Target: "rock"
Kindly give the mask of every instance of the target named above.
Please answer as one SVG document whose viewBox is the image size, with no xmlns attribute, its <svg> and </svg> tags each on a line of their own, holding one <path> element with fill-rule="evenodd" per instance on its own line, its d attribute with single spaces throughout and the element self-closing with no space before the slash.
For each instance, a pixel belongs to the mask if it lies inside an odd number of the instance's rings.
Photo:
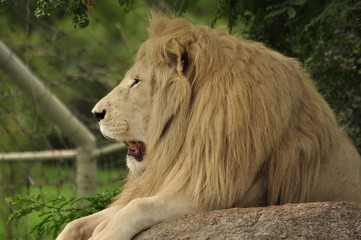
<svg viewBox="0 0 361 240">
<path fill-rule="evenodd" d="M 157 239 L 177 239 L 181 240 L 198 239 L 236 239 L 253 240 L 262 239 L 266 240 L 295 239 L 326 239 L 340 239 L 344 240 L 351 239 L 361 239 L 361 203 L 331 202 L 316 203 L 288 204 L 280 206 L 276 206 L 253 208 L 237 208 L 193 214 L 169 220 L 154 226 L 147 230 L 142 232 L 135 237 L 136 240 Z"/>
</svg>

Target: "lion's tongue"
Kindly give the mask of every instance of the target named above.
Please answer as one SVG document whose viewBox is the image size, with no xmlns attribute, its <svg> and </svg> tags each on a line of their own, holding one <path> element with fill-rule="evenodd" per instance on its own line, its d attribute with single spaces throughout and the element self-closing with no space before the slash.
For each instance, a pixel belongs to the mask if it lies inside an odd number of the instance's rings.
<svg viewBox="0 0 361 240">
<path fill-rule="evenodd" d="M 142 159 L 142 154 L 141 143 L 139 143 L 134 141 L 130 141 L 125 143 L 127 145 L 128 149 L 128 155 L 130 155 L 132 156 L 139 161 L 143 160 Z"/>
<path fill-rule="evenodd" d="M 129 142 L 128 145 L 128 149 L 134 153 L 136 155 L 138 155 L 140 152 L 140 147 L 138 143 L 134 142 Z"/>
</svg>

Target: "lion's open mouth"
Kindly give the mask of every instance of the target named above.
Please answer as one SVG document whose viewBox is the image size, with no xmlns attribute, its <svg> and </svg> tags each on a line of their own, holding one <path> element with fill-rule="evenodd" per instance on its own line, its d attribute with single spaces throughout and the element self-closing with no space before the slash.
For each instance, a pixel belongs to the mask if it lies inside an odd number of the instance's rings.
<svg viewBox="0 0 361 240">
<path fill-rule="evenodd" d="M 124 144 L 128 147 L 128 151 L 127 154 L 131 156 L 137 160 L 138 161 L 142 161 L 144 156 L 145 150 L 145 145 L 143 142 L 139 141 L 125 141 Z"/>
</svg>

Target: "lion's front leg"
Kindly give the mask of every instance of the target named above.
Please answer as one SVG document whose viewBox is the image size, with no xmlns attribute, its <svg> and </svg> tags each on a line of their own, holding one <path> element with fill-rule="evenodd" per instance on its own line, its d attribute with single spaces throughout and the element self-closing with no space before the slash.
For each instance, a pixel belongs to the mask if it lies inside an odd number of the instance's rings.
<svg viewBox="0 0 361 240">
<path fill-rule="evenodd" d="M 57 240 L 85 240 L 89 239 L 92 235 L 94 231 L 94 230 L 99 224 L 107 219 L 112 217 L 114 213 L 120 209 L 120 207 L 118 206 L 113 206 L 108 208 L 94 214 L 78 219 L 75 220 L 67 224 L 66 226 L 57 238 Z"/>
<path fill-rule="evenodd" d="M 152 197 L 142 198 L 135 199 L 116 213 L 110 220 L 100 223 L 92 235 L 91 240 L 129 240 L 134 236 L 141 231 L 170 218 L 194 212 L 196 212 L 196 208 L 189 200 L 184 197 L 175 197 L 156 196 Z"/>
</svg>

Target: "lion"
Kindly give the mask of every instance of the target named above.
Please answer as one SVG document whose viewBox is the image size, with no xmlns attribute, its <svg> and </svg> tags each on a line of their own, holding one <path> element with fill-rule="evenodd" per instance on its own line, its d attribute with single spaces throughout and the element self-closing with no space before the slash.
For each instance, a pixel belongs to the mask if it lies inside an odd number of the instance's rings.
<svg viewBox="0 0 361 240">
<path fill-rule="evenodd" d="M 272 50 L 259 43 L 231 36 L 222 29 L 211 29 L 205 26 L 194 25 L 183 19 L 153 13 L 148 27 L 149 37 L 139 48 L 134 66 L 128 71 L 120 84 L 96 104 L 92 111 L 98 120 L 102 134 L 111 141 L 122 142 L 128 147 L 127 164 L 129 168 L 128 180 L 123 190 L 110 206 L 104 210 L 69 223 L 57 239 L 130 239 L 139 232 L 167 219 L 187 214 L 226 208 L 266 206 L 278 204 L 323 201 L 361 201 L 361 161 L 360 156 L 350 139 L 338 126 L 333 112 L 318 92 L 299 62 Z"/>
</svg>

